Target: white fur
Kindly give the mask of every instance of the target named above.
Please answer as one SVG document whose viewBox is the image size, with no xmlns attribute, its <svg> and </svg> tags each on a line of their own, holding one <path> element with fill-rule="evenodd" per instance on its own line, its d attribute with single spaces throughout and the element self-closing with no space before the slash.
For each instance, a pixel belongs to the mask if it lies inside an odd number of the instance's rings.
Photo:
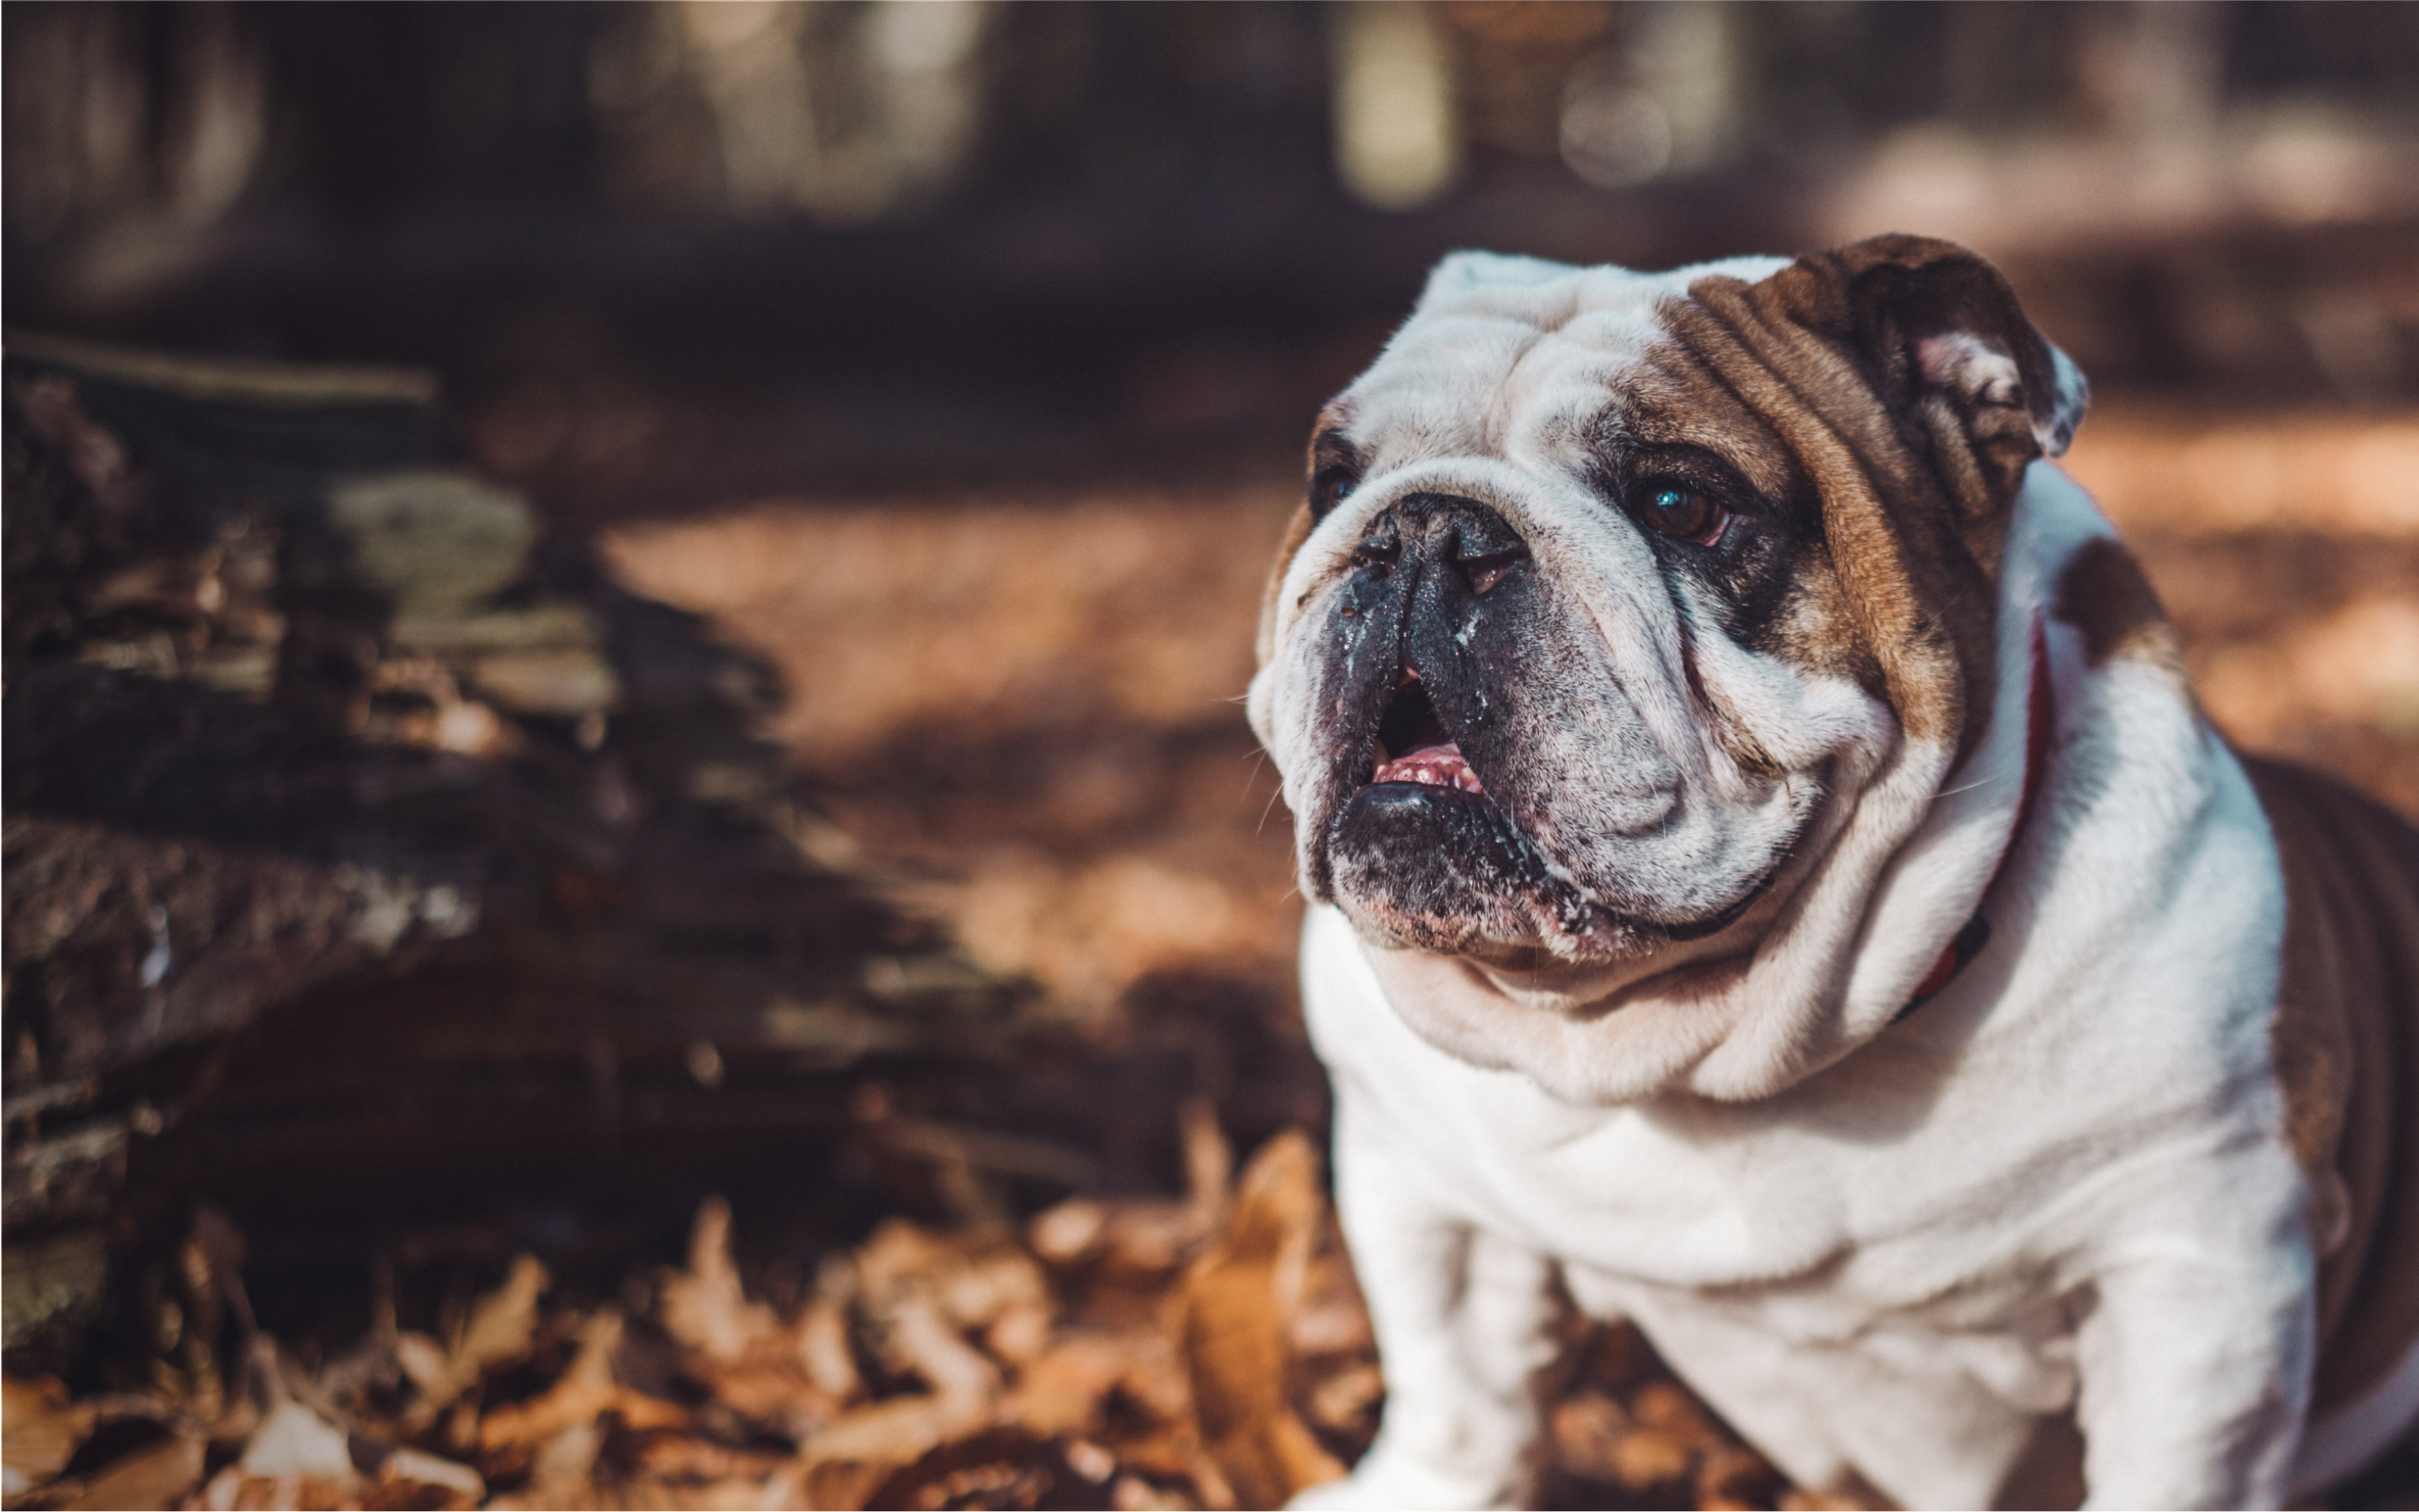
<svg viewBox="0 0 2419 1512">
<path fill-rule="evenodd" d="M 1303 1494 L 1298 1505 L 1401 1507 L 1503 1505 L 1520 1497 L 1538 1427 L 1528 1379 L 1548 1355 L 1550 1273 L 1591 1313 L 1632 1319 L 1688 1381 L 1795 1481 L 1821 1489 L 1870 1485 L 1905 1506 L 1988 1506 L 2043 1415 L 2072 1409 L 2086 1438 L 2090 1507 L 2267 1506 L 2371 1453 L 2419 1396 L 2419 1365 L 2314 1429 L 2296 1474 L 2314 1350 L 2307 1182 L 2287 1150 L 2270 1041 L 2284 918 L 2275 844 L 2244 775 L 2169 671 L 2137 659 L 2088 668 L 2076 632 L 2045 616 L 2050 586 L 2076 547 L 2111 530 L 2081 490 L 2042 460 L 2016 499 L 2000 581 L 1998 691 L 1986 738 L 1961 768 L 1891 740 L 1865 696 L 1729 650 L 1705 666 L 1764 737 L 1865 762 L 1861 801 L 1879 816 L 1838 838 L 1811 945 L 1759 961 L 1720 1005 L 1633 1003 L 1589 1024 L 1565 1010 L 1627 982 L 1601 969 L 1529 981 L 1364 942 L 1336 908 L 1314 907 L 1303 933 L 1303 997 L 1314 1043 L 1334 1075 L 1338 1205 L 1379 1336 L 1390 1393 L 1380 1437 L 1350 1478 Z M 1649 321 L 1587 312 L 1617 270 L 1569 271 L 1522 259 L 1460 257 L 1439 269 L 1422 308 L 1452 307 L 1454 319 L 1409 327 L 1356 393 L 1433 439 L 1426 455 L 1381 459 L 1379 484 L 1322 523 L 1281 586 L 1273 655 L 1252 690 L 1254 719 L 1282 764 L 1310 748 L 1322 713 L 1287 701 L 1295 639 L 1373 510 L 1431 476 L 1503 509 L 1562 581 L 1619 596 L 1607 532 L 1572 532 L 1537 458 L 1523 455 L 1524 407 L 1548 409 L 1602 374 L 1537 338 L 1550 329 L 1613 363 L 1648 337 Z M 1678 731 L 1655 607 L 1628 598 L 1599 613 L 1658 739 L 1746 824 L 1773 801 Z M 2048 782 L 2002 865 L 2022 790 L 2033 625 L 2043 623 L 2057 720 Z M 1993 928 L 1987 949 L 1911 1018 L 1891 1022 L 1944 940 L 1980 906 Z M 1481 421 L 1454 406 L 1471 370 L 1509 375 Z M 1599 1041 L 1666 1008 L 1665 1022 L 1608 1050 Z M 1836 1011 L 1796 990 L 1810 974 Z"/>
<path fill-rule="evenodd" d="M 2284 1149 L 2267 1038 L 2282 919 L 2273 847 L 2241 769 L 2156 672 L 2122 662 L 2088 675 L 2064 632 L 2052 633 L 2061 753 L 2040 815 L 1986 903 L 1992 944 L 1942 995 L 1849 1058 L 1764 1101 L 1732 1105 L 1676 1094 L 1620 1107 L 1577 1107 L 1516 1073 L 1471 1067 L 1410 1032 L 1339 915 L 1317 909 L 1305 931 L 1305 997 L 1314 1041 L 1334 1073 L 1342 1212 L 1389 1367 L 1388 1429 L 1358 1473 L 1318 1504 L 1484 1504 L 1518 1490 L 1518 1461 L 1502 1451 L 1535 1432 L 1525 1396 L 1495 1384 L 1510 1368 L 1428 1363 L 1437 1335 L 1472 1336 L 1464 1311 L 1516 1312 L 1508 1298 L 1443 1284 L 1437 1255 L 1481 1242 L 1559 1262 L 1591 1311 L 1631 1317 L 1709 1401 L 1801 1484 L 1841 1487 L 1851 1470 L 1906 1506 L 1987 1506 L 2042 1414 L 2080 1396 L 2093 1506 L 2260 1505 L 2282 1502 L 2307 1386 L 2311 1268 L 2302 1177 Z M 2071 485 L 2037 474 L 2019 509 L 2089 510 Z M 1533 1321 L 1476 1332 L 1524 1361 L 1542 1320 L 1542 1288 Z"/>
<path fill-rule="evenodd" d="M 1456 958 L 1400 949 L 1375 958 L 1379 973 L 1421 1033 L 1467 1060 L 1518 1069 L 1574 1102 L 1624 1102 L 1676 1086 L 1728 1101 L 1764 1097 L 1847 1053 L 1897 1012 L 1970 914 L 2019 808 L 2030 627 L 2043 611 L 2047 579 L 2027 563 L 2019 518 L 2011 532 L 2000 619 L 1999 713 L 1984 748 L 1951 781 L 1949 747 L 1903 737 L 1889 709 L 1850 682 L 1815 678 L 1700 629 L 1694 640 L 1705 687 L 1789 772 L 1826 774 L 1837 795 L 1769 903 L 1684 952 L 1611 962 L 1563 959 L 1554 940 L 1536 970 L 1474 970 Z M 1306 539 L 1277 589 L 1270 655 L 1254 682 L 1247 706 L 1300 815 L 1310 811 L 1328 709 L 1317 705 L 1317 626 L 1373 518 L 1394 500 L 1424 489 L 1460 494 L 1490 505 L 1524 538 L 1538 566 L 1584 605 L 1600 633 L 1618 689 L 1652 739 L 1629 767 L 1660 770 L 1681 820 L 1591 792 L 1566 794 L 1556 818 L 1596 832 L 1632 835 L 1678 883 L 1741 883 L 1801 819 L 1795 785 L 1743 773 L 1699 717 L 1679 660 L 1682 607 L 1667 598 L 1641 534 L 1582 486 L 1566 422 L 1600 405 L 1608 382 L 1666 336 L 1654 312 L 1708 272 L 1761 278 L 1783 263 L 1754 258 L 1652 274 L 1463 253 L 1440 265 L 1413 317 L 1346 396 L 1379 453 L 1368 477 Z M 1692 957 L 1740 962 L 1715 980 L 1671 985 L 1670 968 Z"/>
</svg>

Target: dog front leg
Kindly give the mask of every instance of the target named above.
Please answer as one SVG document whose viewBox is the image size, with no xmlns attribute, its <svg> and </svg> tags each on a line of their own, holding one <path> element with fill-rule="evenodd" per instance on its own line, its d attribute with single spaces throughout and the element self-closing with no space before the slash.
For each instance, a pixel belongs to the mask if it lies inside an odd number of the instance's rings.
<svg viewBox="0 0 2419 1512">
<path fill-rule="evenodd" d="M 2081 1393 L 2078 1416 L 2086 1437 L 2087 1508 L 2274 1507 L 2282 1505 L 2309 1391 L 2315 1326 L 2306 1285 L 2295 1285 L 2290 1258 L 2262 1269 L 2216 1263 L 2205 1250 L 2133 1257 L 2098 1278 L 2096 1304 L 2079 1330 Z"/>
<path fill-rule="evenodd" d="M 1388 1392 L 1379 1434 L 1349 1478 L 1309 1489 L 1294 1500 L 1294 1507 L 1475 1508 L 1523 1504 L 1531 1488 L 1539 1418 L 1533 1380 L 1553 1357 L 1550 1263 L 1541 1255 L 1441 1211 L 1396 1153 L 1354 1137 L 1355 1122 L 1340 1088 L 1336 1149 L 1339 1213 L 1371 1316 Z"/>
</svg>

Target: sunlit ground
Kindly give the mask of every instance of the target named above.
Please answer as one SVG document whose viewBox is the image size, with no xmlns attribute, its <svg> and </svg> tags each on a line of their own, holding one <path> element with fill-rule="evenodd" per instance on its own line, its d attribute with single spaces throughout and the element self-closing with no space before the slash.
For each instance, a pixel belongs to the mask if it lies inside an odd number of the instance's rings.
<svg viewBox="0 0 2419 1512">
<path fill-rule="evenodd" d="M 1080 1013 L 1111 1014 L 1120 992 L 1148 972 L 1198 967 L 1283 984 L 1300 903 L 1290 890 L 1289 822 L 1235 701 L 1251 674 L 1251 632 L 1264 570 L 1297 485 L 1275 474 L 1264 483 L 1188 493 L 946 497 L 902 501 L 747 500 L 706 520 L 627 527 L 609 537 L 609 557 L 631 587 L 703 613 L 778 666 L 790 689 L 776 733 L 830 789 L 837 817 L 870 852 L 902 868 L 989 964 L 1034 975 Z M 2419 814 L 2419 416 L 2303 412 L 2226 416 L 2112 406 L 2090 417 L 2068 462 L 2136 548 L 2183 634 L 2195 681 L 2211 719 L 2241 746 L 2315 764 Z"/>
</svg>

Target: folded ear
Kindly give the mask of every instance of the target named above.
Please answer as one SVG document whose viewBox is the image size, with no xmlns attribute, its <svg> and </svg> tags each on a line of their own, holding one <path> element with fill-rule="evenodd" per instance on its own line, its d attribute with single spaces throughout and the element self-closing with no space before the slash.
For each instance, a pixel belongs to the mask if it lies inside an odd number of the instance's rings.
<svg viewBox="0 0 2419 1512">
<path fill-rule="evenodd" d="M 1802 259 L 1797 266 L 1837 281 L 1857 342 L 1873 366 L 1885 397 L 1920 412 L 1943 403 L 1953 411 L 1978 458 L 2012 483 L 2035 455 L 2062 455 L 2083 416 L 2088 390 L 2080 370 L 2030 324 L 2005 277 L 1987 259 L 1956 244 L 1934 239 L 1887 234 Z"/>
</svg>

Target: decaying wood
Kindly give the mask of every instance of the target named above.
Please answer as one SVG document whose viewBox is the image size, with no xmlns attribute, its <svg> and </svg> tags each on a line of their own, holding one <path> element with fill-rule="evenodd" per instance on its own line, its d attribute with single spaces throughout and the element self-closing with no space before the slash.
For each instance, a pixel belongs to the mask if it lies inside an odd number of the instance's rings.
<svg viewBox="0 0 2419 1512">
<path fill-rule="evenodd" d="M 216 363 L 12 335 L 8 368 L 6 860 L 8 1346 L 62 1348 L 61 1327 L 89 1319 L 102 1256 L 200 1191 L 374 1193 L 386 1217 L 491 1176 L 596 1166 L 629 1132 L 695 1141 L 861 1138 L 916 1163 L 964 1165 L 974 1181 L 1073 1179 L 1084 1161 L 1042 1138 L 932 1131 L 855 1115 L 838 1074 L 883 1059 L 998 1060 L 1033 1039 L 1025 991 L 957 960 L 934 928 L 899 910 L 752 726 L 774 696 L 762 668 L 708 640 L 693 619 L 611 588 L 575 544 L 547 540 L 524 501 L 455 462 L 433 379 L 424 373 Z"/>
</svg>

